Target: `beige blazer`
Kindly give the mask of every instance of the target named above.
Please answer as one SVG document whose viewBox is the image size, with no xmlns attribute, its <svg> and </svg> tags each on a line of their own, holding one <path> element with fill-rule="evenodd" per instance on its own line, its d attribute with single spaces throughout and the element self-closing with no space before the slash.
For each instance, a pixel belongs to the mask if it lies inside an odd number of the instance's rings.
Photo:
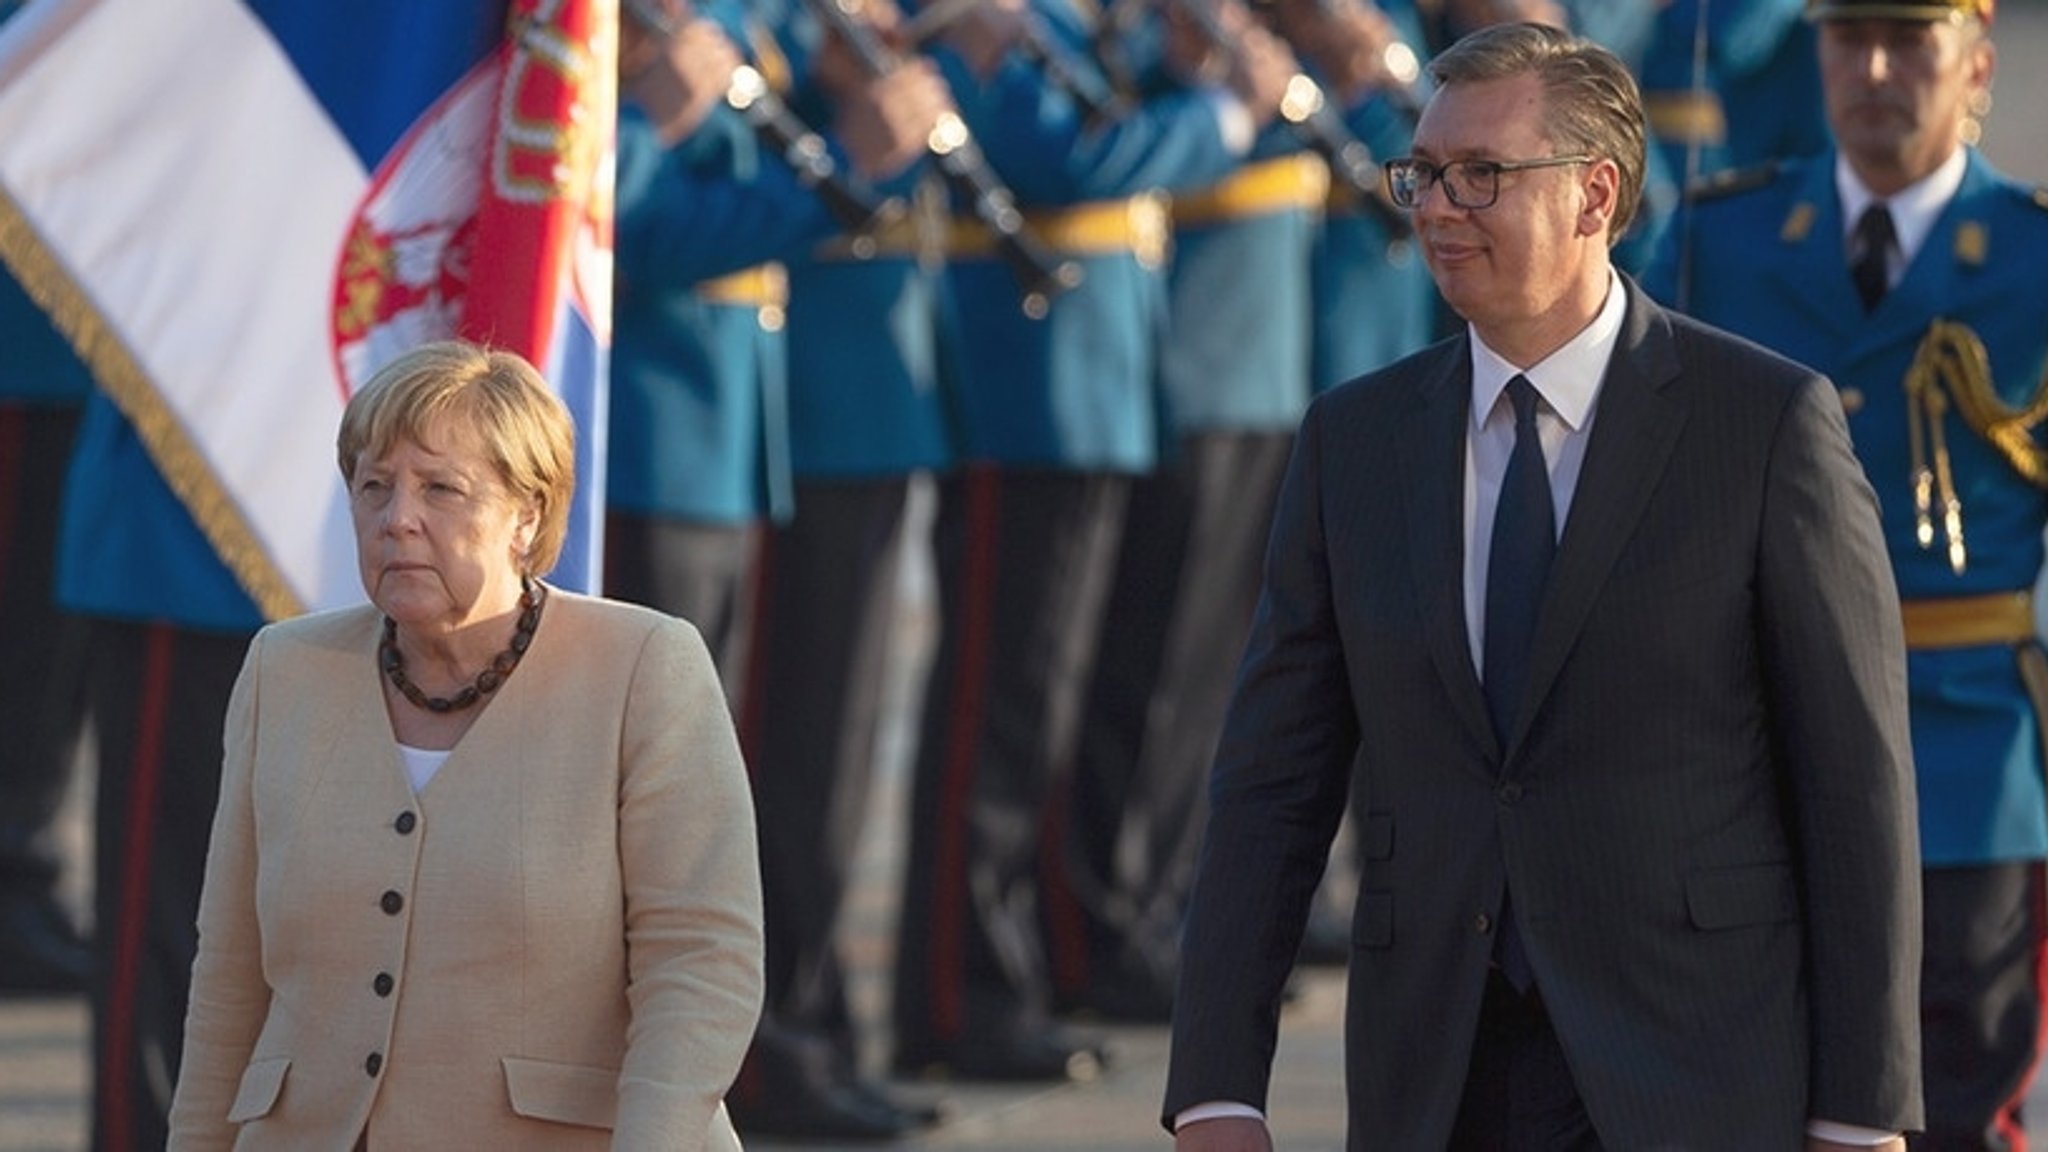
<svg viewBox="0 0 2048 1152">
<path fill-rule="evenodd" d="M 182 1068 L 172 1114 L 171 1149 L 350 1149 L 365 1132 L 371 1150 L 437 1147 L 684 1150 L 737 1147 L 721 1103 L 748 1044 L 762 1002 L 762 930 L 757 851 L 749 790 L 730 717 L 706 649 L 690 624 L 641 608 L 554 591 L 526 658 L 418 796 L 400 764 L 376 668 L 380 615 L 366 605 L 270 625 L 254 638 L 229 706 L 223 779 L 207 866 Z"/>
</svg>

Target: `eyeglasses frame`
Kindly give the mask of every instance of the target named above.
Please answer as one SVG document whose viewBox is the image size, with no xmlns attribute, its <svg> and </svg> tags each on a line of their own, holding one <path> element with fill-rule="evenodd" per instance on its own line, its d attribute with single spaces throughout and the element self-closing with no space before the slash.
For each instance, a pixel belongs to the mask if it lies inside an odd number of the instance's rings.
<svg viewBox="0 0 2048 1152">
<path fill-rule="evenodd" d="M 1443 184 L 1445 198 L 1454 206 L 1467 211 L 1480 211 L 1491 207 L 1499 201 L 1501 174 L 1578 164 L 1597 163 L 1602 157 L 1586 154 L 1572 154 L 1519 161 L 1504 161 L 1475 158 L 1453 160 L 1441 165 L 1413 157 L 1404 157 L 1387 160 L 1381 164 L 1389 198 L 1399 207 L 1411 211 L 1420 205 L 1421 199 L 1431 187 Z M 1481 204 L 1466 204 L 1450 191 L 1450 185 L 1442 183 L 1445 170 L 1457 165 L 1482 166 L 1493 173 L 1492 196 Z M 1394 169 L 1399 166 L 1419 166 L 1429 173 L 1408 203 L 1403 203 L 1395 187 Z"/>
</svg>

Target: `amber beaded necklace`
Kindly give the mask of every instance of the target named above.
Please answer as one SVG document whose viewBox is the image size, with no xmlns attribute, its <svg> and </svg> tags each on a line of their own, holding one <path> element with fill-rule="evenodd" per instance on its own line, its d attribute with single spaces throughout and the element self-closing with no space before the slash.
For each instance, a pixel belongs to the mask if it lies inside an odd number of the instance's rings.
<svg viewBox="0 0 2048 1152">
<path fill-rule="evenodd" d="M 404 657 L 395 643 L 396 622 L 386 616 L 379 648 L 379 664 L 395 688 L 414 706 L 438 714 L 465 710 L 477 704 L 483 697 L 496 691 L 517 667 L 533 638 L 546 596 L 545 586 L 526 580 L 519 601 L 521 611 L 509 646 L 494 657 L 472 682 L 452 697 L 429 697 L 411 681 L 404 672 Z"/>
</svg>

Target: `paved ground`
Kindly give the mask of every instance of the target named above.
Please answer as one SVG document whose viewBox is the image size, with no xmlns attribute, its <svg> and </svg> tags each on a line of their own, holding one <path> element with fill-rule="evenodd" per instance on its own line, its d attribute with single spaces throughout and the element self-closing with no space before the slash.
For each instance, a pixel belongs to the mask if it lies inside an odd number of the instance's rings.
<svg viewBox="0 0 2048 1152">
<path fill-rule="evenodd" d="M 1116 1058 L 1110 1072 L 1094 1083 L 1044 1090 L 970 1088 L 915 1090 L 947 1101 L 951 1119 L 913 1147 L 1003 1150 L 1083 1149 L 1104 1152 L 1162 1148 L 1165 1140 L 1154 1119 L 1164 1075 L 1164 1035 L 1157 1029 L 1118 1029 L 1111 1034 Z M 0 1001 L 0 1152 L 77 1152 L 85 1147 L 84 1103 L 89 1086 L 85 1049 L 86 1012 L 79 1001 Z M 1273 1105 L 1278 1146 L 1291 1152 L 1313 1152 L 1341 1147 L 1341 982 L 1329 973 L 1312 975 L 1285 1020 Z M 2029 180 L 2048 183 L 2048 118 L 2033 113 L 2048 105 L 2048 0 L 2005 0 L 1996 27 L 2001 53 L 1995 108 L 1985 140 L 1986 152 L 2004 169 Z M 899 790 L 879 792 L 874 847 L 849 931 L 861 970 L 856 994 L 864 1011 L 875 1012 L 880 1004 L 879 974 L 885 962 L 896 856 Z M 2037 1087 L 2031 1102 L 2036 1141 L 2048 1141 L 2048 1091 Z M 83 857 L 83 825 L 73 823 L 74 839 Z M 776 1152 L 781 1146 L 755 1141 L 750 1147 Z M 83 876 L 73 879 L 73 897 L 82 895 Z M 887 783 L 901 789 L 900 772 Z"/>
</svg>

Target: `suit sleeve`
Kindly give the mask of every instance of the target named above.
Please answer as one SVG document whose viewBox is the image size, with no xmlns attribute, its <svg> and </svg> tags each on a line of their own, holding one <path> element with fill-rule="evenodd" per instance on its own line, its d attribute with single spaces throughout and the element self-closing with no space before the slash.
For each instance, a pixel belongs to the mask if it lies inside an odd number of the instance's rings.
<svg viewBox="0 0 2048 1152">
<path fill-rule="evenodd" d="M 1295 959 L 1309 906 L 1343 812 L 1358 731 L 1333 604 L 1322 522 L 1322 404 L 1305 420 L 1277 502 L 1261 598 L 1213 768 L 1209 823 L 1183 940 L 1164 1122 L 1198 1102 L 1232 1101 L 1264 1108 L 1282 993 Z"/>
<path fill-rule="evenodd" d="M 1803 864 L 1813 1038 L 1809 1112 L 1812 1117 L 1893 1130 L 1920 1126 L 1918 992 L 1921 926 L 1916 812 L 1899 603 L 1879 529 L 1875 496 L 1853 455 L 1835 391 L 1823 378 L 1809 377 L 1788 413 L 1773 452 L 1760 560 L 1759 599 L 1776 750 L 1785 770 Z"/>
<path fill-rule="evenodd" d="M 625 1062 L 620 1077 L 615 1147 L 702 1150 L 749 1043 L 763 1002 L 763 928 L 755 828 L 749 788 L 733 724 L 708 653 L 694 629 L 680 621 L 666 621 L 647 638 L 630 690 L 621 760 L 619 844 L 626 900 L 627 990 L 631 1013 Z"/>
<path fill-rule="evenodd" d="M 230 1148 L 237 1132 L 227 1117 L 265 1018 L 270 995 L 261 966 L 261 943 L 256 904 L 257 862 L 253 778 L 257 751 L 258 689 L 264 644 L 260 633 L 251 645 L 231 695 L 224 728 L 225 757 L 198 913 L 198 944 L 192 977 L 180 1070 L 170 1118 L 169 1148 L 181 1152 Z"/>
</svg>

